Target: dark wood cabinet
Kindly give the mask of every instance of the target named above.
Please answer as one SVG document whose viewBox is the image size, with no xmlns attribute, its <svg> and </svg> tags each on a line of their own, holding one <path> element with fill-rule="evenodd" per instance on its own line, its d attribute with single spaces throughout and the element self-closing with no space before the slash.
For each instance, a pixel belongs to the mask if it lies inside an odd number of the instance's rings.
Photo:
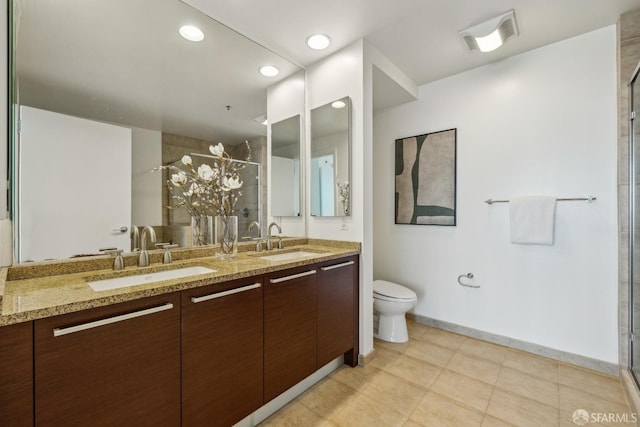
<svg viewBox="0 0 640 427">
<path fill-rule="evenodd" d="M 359 272 L 357 256 L 321 263 L 318 267 L 317 286 L 317 368 L 321 367 L 343 354 L 345 355 L 345 363 L 351 366 L 357 365 L 358 347 L 358 278 Z"/>
<path fill-rule="evenodd" d="M 264 304 L 264 403 L 268 402 L 316 371 L 316 281 L 317 271 L 315 266 L 306 266 L 265 275 Z"/>
<path fill-rule="evenodd" d="M 241 420 L 342 354 L 347 364 L 355 367 L 358 355 L 359 257 L 351 256 L 344 258 L 243 279 L 8 326 L 0 327 L 0 349 L 6 369 L 0 371 L 0 410 L 3 426 L 143 426 L 229 426 Z"/>
<path fill-rule="evenodd" d="M 8 326 L 0 327 L 0 352 L 3 366 L 0 370 L 0 424 L 5 427 L 22 427 L 33 426 L 33 326 L 31 321 Z"/>
<path fill-rule="evenodd" d="M 35 426 L 54 426 L 180 426 L 180 293 L 174 293 L 35 321 Z"/>
<path fill-rule="evenodd" d="M 263 405 L 263 297 L 262 276 L 260 276 L 182 292 L 182 425 L 191 427 L 202 426 L 231 426 Z"/>
</svg>

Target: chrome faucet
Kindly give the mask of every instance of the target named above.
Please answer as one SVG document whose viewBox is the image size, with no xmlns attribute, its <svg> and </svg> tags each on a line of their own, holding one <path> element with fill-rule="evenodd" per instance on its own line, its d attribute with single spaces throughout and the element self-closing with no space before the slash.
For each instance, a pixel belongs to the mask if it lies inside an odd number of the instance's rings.
<svg viewBox="0 0 640 427">
<path fill-rule="evenodd" d="M 141 248 L 139 257 L 138 262 L 138 266 L 143 267 L 150 266 L 149 258 L 147 250 L 147 234 L 149 235 L 149 239 L 152 245 L 152 248 L 155 248 L 156 240 L 156 234 L 154 229 L 150 226 L 145 226 L 141 234 Z"/>
<path fill-rule="evenodd" d="M 114 259 L 113 270 L 122 270 L 125 268 L 125 264 L 124 260 L 122 256 L 123 250 L 115 248 L 103 248 L 98 250 L 99 251 L 112 256 Z"/>
<path fill-rule="evenodd" d="M 251 233 L 251 231 L 254 229 L 252 228 L 257 228 L 258 233 L 258 237 L 261 237 L 261 228 L 260 224 L 256 221 L 252 221 L 249 225 L 248 228 L 248 232 Z"/>
<path fill-rule="evenodd" d="M 274 225 L 277 229 L 279 234 L 283 233 L 282 232 L 281 228 L 276 222 L 272 222 L 268 227 L 267 246 L 267 250 L 271 250 L 273 249 L 272 234 L 272 229 Z M 283 248 L 283 244 L 282 237 L 278 236 L 279 241 L 278 244 L 278 249 L 282 249 Z"/>
<path fill-rule="evenodd" d="M 253 229 L 253 228 L 257 228 L 258 234 L 255 250 L 258 252 L 262 251 L 262 247 L 263 241 L 261 235 L 261 228 L 260 224 L 256 221 L 252 221 L 249 225 L 248 227 L 248 231 L 250 234 Z"/>
</svg>

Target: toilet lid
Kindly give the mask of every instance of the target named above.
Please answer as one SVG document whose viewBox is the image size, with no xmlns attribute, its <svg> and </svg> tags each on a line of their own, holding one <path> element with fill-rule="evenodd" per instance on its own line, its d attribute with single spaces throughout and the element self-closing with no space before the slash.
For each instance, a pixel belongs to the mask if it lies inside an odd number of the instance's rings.
<svg viewBox="0 0 640 427">
<path fill-rule="evenodd" d="M 417 295 L 411 290 L 403 286 L 390 282 L 382 280 L 376 280 L 373 284 L 373 290 L 375 294 L 398 299 L 416 299 Z"/>
</svg>

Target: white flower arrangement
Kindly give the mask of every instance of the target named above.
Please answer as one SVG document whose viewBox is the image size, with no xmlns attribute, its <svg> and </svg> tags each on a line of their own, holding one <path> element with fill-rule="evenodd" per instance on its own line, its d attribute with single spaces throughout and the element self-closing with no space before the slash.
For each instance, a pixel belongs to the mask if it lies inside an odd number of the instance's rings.
<svg viewBox="0 0 640 427">
<path fill-rule="evenodd" d="M 343 207 L 343 211 L 345 216 L 350 216 L 350 186 L 347 180 L 344 184 L 336 183 L 338 190 L 338 195 L 341 203 Z"/>
<path fill-rule="evenodd" d="M 153 171 L 166 170 L 171 174 L 167 184 L 173 203 L 166 207 L 170 209 L 182 208 L 186 209 L 192 217 L 206 216 L 208 215 L 230 217 L 233 213 L 238 199 L 242 194 L 240 190 L 243 183 L 240 179 L 239 173 L 247 165 L 233 160 L 231 156 L 226 152 L 222 143 L 209 146 L 209 151 L 214 157 L 208 161 L 212 164 L 203 163 L 195 169 L 191 156 L 185 154 L 181 159 L 181 164 L 187 169 L 172 165 L 156 167 Z M 248 152 L 246 162 L 250 161 L 251 154 L 249 144 L 245 142 Z"/>
</svg>

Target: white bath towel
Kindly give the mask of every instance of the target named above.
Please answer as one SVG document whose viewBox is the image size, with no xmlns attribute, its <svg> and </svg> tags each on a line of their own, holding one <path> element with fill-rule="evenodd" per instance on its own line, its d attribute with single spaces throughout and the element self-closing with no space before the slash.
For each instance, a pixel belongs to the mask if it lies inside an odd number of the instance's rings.
<svg viewBox="0 0 640 427">
<path fill-rule="evenodd" d="M 556 198 L 547 196 L 531 196 L 527 197 L 511 198 L 509 203 L 510 211 L 511 237 L 511 242 L 519 244 L 529 244 L 552 245 L 554 237 L 554 230 Z"/>
</svg>

